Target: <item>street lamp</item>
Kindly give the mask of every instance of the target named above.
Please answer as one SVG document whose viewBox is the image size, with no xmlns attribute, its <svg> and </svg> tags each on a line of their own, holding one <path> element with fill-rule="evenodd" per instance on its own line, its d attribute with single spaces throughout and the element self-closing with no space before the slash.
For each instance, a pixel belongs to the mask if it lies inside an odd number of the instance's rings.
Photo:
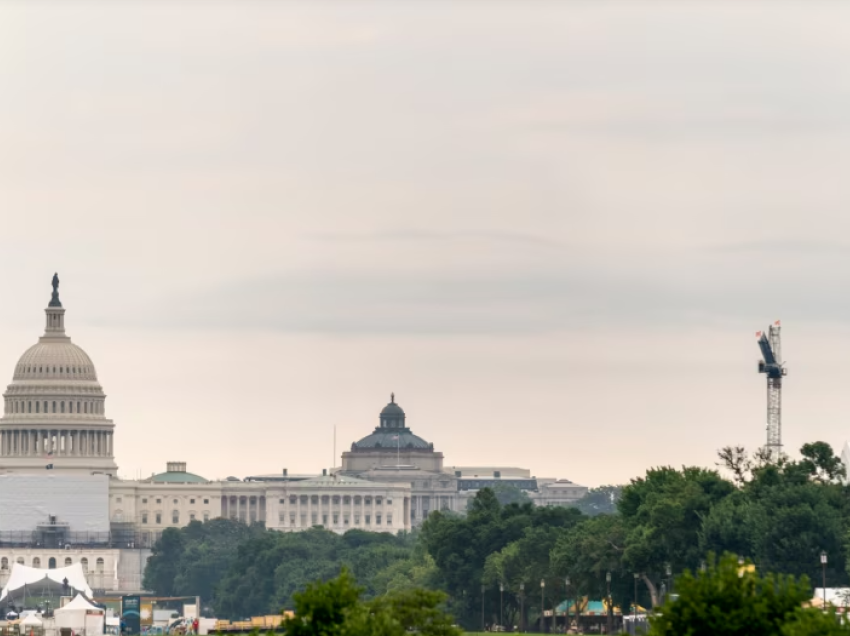
<svg viewBox="0 0 850 636">
<path fill-rule="evenodd" d="M 502 628 L 504 623 L 503 622 L 503 599 L 504 585 L 501 581 L 499 585 L 500 595 L 500 628 Z"/>
<path fill-rule="evenodd" d="M 637 587 L 639 576 L 638 572 L 633 574 L 634 580 L 634 601 L 633 616 L 635 628 L 635 632 L 636 634 L 637 626 L 636 620 L 637 616 Z"/>
<path fill-rule="evenodd" d="M 541 589 L 541 631 L 545 633 L 545 580 L 541 579 L 540 585 Z"/>
<path fill-rule="evenodd" d="M 484 605 L 485 587 L 484 582 L 481 585 L 481 626 L 482 632 L 485 631 Z"/>
<path fill-rule="evenodd" d="M 608 605 L 607 610 L 607 634 L 611 634 L 613 629 L 613 610 L 611 602 L 611 594 L 610 590 L 611 578 L 611 573 L 609 570 L 606 574 L 607 602 Z"/>
<path fill-rule="evenodd" d="M 519 588 L 520 612 L 519 628 L 520 632 L 524 632 L 524 596 L 525 586 L 524 582 L 520 582 Z"/>
<path fill-rule="evenodd" d="M 820 560 L 822 567 L 823 600 L 824 610 L 826 612 L 826 581 L 825 574 L 827 562 L 827 553 L 823 550 L 820 555 Z"/>
</svg>

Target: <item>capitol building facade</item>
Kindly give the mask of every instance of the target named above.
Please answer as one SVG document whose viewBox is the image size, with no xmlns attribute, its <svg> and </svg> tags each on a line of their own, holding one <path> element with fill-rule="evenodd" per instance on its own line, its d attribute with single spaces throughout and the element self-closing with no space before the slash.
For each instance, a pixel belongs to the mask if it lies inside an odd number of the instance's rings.
<svg viewBox="0 0 850 636">
<path fill-rule="evenodd" d="M 408 531 L 434 510 L 465 511 L 468 500 L 481 488 L 502 483 L 525 491 L 536 505 L 565 505 L 578 500 L 588 489 L 567 480 L 535 478 L 527 469 L 504 467 L 445 467 L 442 454 L 408 427 L 405 413 L 393 397 L 380 413 L 377 427 L 342 454 L 340 466 L 311 475 L 295 475 L 286 471 L 213 481 L 189 472 L 184 461 L 168 461 L 165 471 L 143 480 L 120 480 L 114 454 L 115 423 L 106 417 L 106 397 L 91 358 L 65 334 L 65 310 L 59 298 L 59 279 L 54 275 L 52 296 L 46 310 L 45 334 L 20 357 L 4 396 L 4 413 L 0 423 L 0 585 L 6 584 L 13 562 L 46 569 L 81 563 L 96 593 L 124 593 L 141 591 L 144 567 L 153 544 L 164 529 L 224 517 L 288 532 L 319 526 L 341 533 L 353 528 L 376 532 Z"/>
</svg>

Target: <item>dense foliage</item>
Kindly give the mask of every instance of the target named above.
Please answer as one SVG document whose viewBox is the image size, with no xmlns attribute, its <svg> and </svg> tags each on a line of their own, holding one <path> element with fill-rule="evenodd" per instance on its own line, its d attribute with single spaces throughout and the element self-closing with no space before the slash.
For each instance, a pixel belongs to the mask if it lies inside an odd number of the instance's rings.
<svg viewBox="0 0 850 636">
<path fill-rule="evenodd" d="M 450 616 L 441 608 L 446 596 L 440 592 L 421 589 L 415 589 L 391 593 L 366 602 L 362 597 L 363 590 L 357 586 L 346 568 L 339 576 L 326 582 L 309 583 L 305 590 L 294 594 L 295 615 L 286 621 L 285 630 L 288 636 L 405 636 L 413 632 L 424 636 L 461 636 L 461 631 L 453 626 Z"/>
<path fill-rule="evenodd" d="M 820 609 L 804 607 L 811 598 L 811 590 L 807 578 L 796 579 L 792 576 L 764 575 L 741 566 L 736 555 L 728 555 L 716 563 L 710 563 L 705 571 L 694 577 L 687 571 L 678 581 L 678 598 L 665 604 L 661 612 L 653 621 L 650 636 L 774 636 L 780 634 L 810 635 L 825 634 L 850 634 L 850 626 L 842 625 L 834 614 L 825 613 Z"/>
<path fill-rule="evenodd" d="M 340 536 L 318 528 L 299 533 L 280 533 L 221 519 L 164 532 L 145 573 L 145 586 L 161 595 L 201 595 L 220 617 L 237 618 L 295 608 L 299 592 L 310 582 L 332 580 L 345 567 L 364 587 L 357 594 L 367 601 L 424 589 L 445 591 L 447 608 L 467 629 L 497 623 L 534 625 L 544 604 L 547 609 L 567 598 L 586 596 L 598 599 L 609 593 L 617 605 L 628 609 L 636 596 L 641 606 L 655 606 L 663 601 L 663 585 L 685 585 L 684 570 L 697 571 L 709 553 L 732 553 L 750 559 L 761 573 L 772 572 L 821 581 L 820 552 L 828 552 L 827 583 L 835 587 L 850 582 L 846 567 L 850 529 L 850 498 L 843 482 L 844 468 L 827 443 L 805 444 L 798 460 L 774 460 L 759 453 L 750 456 L 741 448 L 723 448 L 719 457 L 730 478 L 700 467 L 656 467 L 622 487 L 608 486 L 593 490 L 573 508 L 535 507 L 509 488 L 479 491 L 465 515 L 435 510 L 418 533 L 395 536 L 351 530 Z"/>
</svg>

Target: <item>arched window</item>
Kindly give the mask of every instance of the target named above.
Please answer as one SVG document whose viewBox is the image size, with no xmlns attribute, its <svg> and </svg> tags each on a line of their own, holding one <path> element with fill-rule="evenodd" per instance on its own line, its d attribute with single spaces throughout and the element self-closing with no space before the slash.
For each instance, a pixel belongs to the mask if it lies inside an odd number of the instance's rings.
<svg viewBox="0 0 850 636">
<path fill-rule="evenodd" d="M 64 561 L 64 566 L 67 567 L 72 565 L 72 560 L 70 557 L 66 557 Z"/>
<path fill-rule="evenodd" d="M 56 561 L 55 557 L 50 557 L 48 563 L 48 569 L 56 569 Z"/>
<path fill-rule="evenodd" d="M 34 557 L 32 563 L 32 567 L 35 568 L 40 568 L 41 566 L 41 562 L 39 557 Z"/>
<path fill-rule="evenodd" d="M 176 525 L 177 524 L 179 524 L 179 511 L 175 510 L 172 513 L 172 523 Z"/>
<path fill-rule="evenodd" d="M 88 573 L 88 560 L 86 557 L 82 557 L 80 561 L 81 566 L 84 572 Z"/>
<path fill-rule="evenodd" d="M 1 560 L 0 558 L 0 570 L 5 571 L 9 569 L 9 565 L 8 558 L 3 556 Z"/>
<path fill-rule="evenodd" d="M 96 563 L 96 572 L 99 573 L 103 573 L 104 569 L 104 559 L 102 558 L 97 558 Z"/>
<path fill-rule="evenodd" d="M 24 559 L 22 556 L 18 556 L 20 557 L 17 557 L 16 562 L 19 564 L 24 565 Z"/>
</svg>

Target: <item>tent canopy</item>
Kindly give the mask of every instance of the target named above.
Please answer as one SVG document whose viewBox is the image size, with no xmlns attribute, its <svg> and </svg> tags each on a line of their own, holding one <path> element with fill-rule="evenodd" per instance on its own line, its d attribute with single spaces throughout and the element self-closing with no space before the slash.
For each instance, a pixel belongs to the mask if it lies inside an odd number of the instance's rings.
<svg viewBox="0 0 850 636">
<path fill-rule="evenodd" d="M 85 611 L 92 610 L 103 613 L 103 609 L 98 607 L 89 601 L 83 596 L 81 594 L 77 594 L 72 600 L 62 607 L 55 610 L 55 613 L 71 612 L 77 610 L 83 610 Z"/>
<path fill-rule="evenodd" d="M 85 574 L 80 563 L 60 568 L 50 569 L 33 568 L 19 563 L 14 563 L 8 581 L 0 594 L 0 602 L 19 590 L 25 590 L 32 595 L 36 595 L 42 590 L 57 590 L 64 589 L 63 581 L 67 579 L 69 587 L 88 596 L 92 596 L 92 591 L 87 582 Z"/>
<path fill-rule="evenodd" d="M 41 626 L 42 622 L 36 614 L 31 614 L 22 620 L 20 624 L 26 626 Z"/>
</svg>

